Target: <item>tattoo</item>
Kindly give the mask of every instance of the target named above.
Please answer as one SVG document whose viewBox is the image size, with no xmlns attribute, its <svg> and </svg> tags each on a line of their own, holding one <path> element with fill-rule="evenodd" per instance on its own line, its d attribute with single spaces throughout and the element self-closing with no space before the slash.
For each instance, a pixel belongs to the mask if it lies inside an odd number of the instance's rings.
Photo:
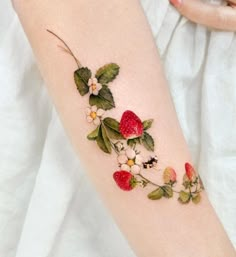
<svg viewBox="0 0 236 257">
<path fill-rule="evenodd" d="M 143 167 L 144 169 L 148 169 L 156 167 L 158 161 L 157 156 L 153 156 L 155 157 L 150 157 L 150 159 L 148 161 L 144 162 L 143 163 Z"/>
<path fill-rule="evenodd" d="M 200 202 L 201 198 L 201 192 L 204 188 L 200 177 L 191 164 L 185 162 L 185 174 L 182 182 L 183 190 L 177 192 L 174 188 L 177 183 L 177 176 L 175 170 L 171 167 L 166 167 L 163 172 L 162 179 L 162 184 L 155 183 L 143 175 L 143 170 L 155 169 L 158 162 L 157 155 L 151 157 L 146 161 L 143 160 L 143 155 L 139 149 L 146 149 L 147 151 L 154 152 L 155 146 L 154 139 L 147 131 L 151 128 L 154 121 L 150 119 L 142 121 L 139 116 L 130 110 L 123 111 L 120 121 L 106 115 L 107 111 L 115 108 L 115 102 L 110 87 L 111 82 L 118 76 L 120 67 L 115 63 L 110 63 L 105 65 L 98 69 L 94 76 L 89 68 L 82 66 L 69 47 L 58 35 L 51 31 L 46 30 L 63 43 L 62 49 L 73 57 L 78 67 L 74 72 L 74 81 L 80 95 L 83 96 L 88 95 L 89 103 L 85 111 L 87 121 L 95 126 L 95 129 L 87 135 L 88 140 L 96 142 L 98 147 L 105 153 L 110 154 L 113 152 L 117 155 L 117 161 L 119 169 L 113 173 L 113 178 L 119 188 L 126 191 L 130 191 L 139 186 L 144 187 L 149 186 L 153 190 L 146 196 L 152 200 L 157 200 L 163 198 L 171 198 L 174 194 L 178 194 L 178 199 L 180 203 L 185 204 L 191 201 L 196 204 Z"/>
</svg>

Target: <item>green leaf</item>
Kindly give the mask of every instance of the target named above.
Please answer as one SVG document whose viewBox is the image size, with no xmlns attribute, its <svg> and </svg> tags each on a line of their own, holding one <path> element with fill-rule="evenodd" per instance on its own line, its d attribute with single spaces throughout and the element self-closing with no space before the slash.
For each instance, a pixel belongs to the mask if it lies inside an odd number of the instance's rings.
<svg viewBox="0 0 236 257">
<path fill-rule="evenodd" d="M 143 126 L 144 130 L 145 130 L 149 129 L 152 125 L 153 121 L 153 119 L 151 119 L 143 121 Z"/>
<path fill-rule="evenodd" d="M 96 140 L 96 138 L 97 138 L 99 133 L 100 125 L 96 128 L 96 129 L 89 134 L 87 136 L 88 139 L 91 140 Z"/>
<path fill-rule="evenodd" d="M 112 106 L 113 107 L 115 107 L 115 105 L 114 101 L 113 96 L 110 90 L 107 86 L 103 85 L 102 89 L 99 91 L 99 96 L 110 103 Z"/>
<path fill-rule="evenodd" d="M 108 117 L 104 119 L 103 122 L 105 125 L 114 130 L 117 132 L 119 132 L 119 122 L 116 120 L 112 118 Z"/>
<path fill-rule="evenodd" d="M 98 69 L 95 76 L 98 80 L 98 82 L 102 84 L 106 84 L 110 82 L 115 79 L 119 72 L 119 67 L 118 65 L 114 63 L 110 63 Z"/>
<path fill-rule="evenodd" d="M 198 194 L 197 194 L 193 197 L 192 198 L 192 202 L 196 204 L 198 204 L 201 200 L 201 196 L 199 192 Z"/>
<path fill-rule="evenodd" d="M 130 139 L 127 140 L 127 144 L 131 147 L 135 146 L 137 144 L 141 144 L 140 137 L 136 138 Z"/>
<path fill-rule="evenodd" d="M 115 130 L 112 129 L 105 124 L 103 125 L 105 126 L 108 137 L 112 139 L 121 140 L 125 138 L 121 135 L 123 134 L 121 134 Z"/>
<path fill-rule="evenodd" d="M 78 69 L 74 72 L 74 80 L 78 90 L 81 95 L 83 96 L 89 92 L 89 86 L 87 85 L 88 83 L 89 78 L 91 78 L 91 72 L 87 67 L 83 67 Z"/>
<path fill-rule="evenodd" d="M 189 202 L 191 197 L 190 193 L 184 191 L 180 191 L 178 200 L 180 200 L 178 201 L 184 204 L 188 203 Z"/>
<path fill-rule="evenodd" d="M 141 139 L 142 141 L 143 146 L 149 151 L 154 151 L 154 141 L 152 137 L 146 132 L 145 131 Z"/>
<path fill-rule="evenodd" d="M 173 188 L 172 190 L 171 186 L 163 186 L 162 188 L 164 192 L 164 197 L 169 198 L 171 198 L 173 195 Z"/>
<path fill-rule="evenodd" d="M 111 144 L 109 138 L 108 138 L 105 130 L 103 126 L 100 126 L 98 135 L 96 139 L 97 143 L 101 150 L 105 152 L 106 153 L 111 153 Z"/>
<path fill-rule="evenodd" d="M 113 96 L 110 90 L 107 86 L 103 86 L 101 90 L 100 90 L 98 96 L 91 94 L 89 99 L 89 103 L 92 107 L 92 105 L 96 105 L 98 108 L 102 108 L 103 110 L 107 110 L 111 109 L 115 107 L 115 103 L 114 102 Z"/>
<path fill-rule="evenodd" d="M 101 126 L 102 136 L 107 149 L 108 149 L 108 152 L 111 153 L 112 148 L 111 147 L 111 143 L 106 131 L 105 127 L 102 125 Z"/>
<path fill-rule="evenodd" d="M 156 200 L 161 199 L 164 194 L 164 192 L 162 188 L 160 187 L 150 193 L 148 194 L 148 198 L 152 200 Z"/>
</svg>

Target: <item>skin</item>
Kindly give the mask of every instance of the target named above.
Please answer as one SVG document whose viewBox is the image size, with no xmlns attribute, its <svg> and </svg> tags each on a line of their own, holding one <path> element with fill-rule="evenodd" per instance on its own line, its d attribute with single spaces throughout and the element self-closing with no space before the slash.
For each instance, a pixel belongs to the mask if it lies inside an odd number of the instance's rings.
<svg viewBox="0 0 236 257">
<path fill-rule="evenodd" d="M 47 85 L 48 91 L 53 101 L 67 134 L 85 169 L 88 176 L 122 232 L 138 257 L 223 257 L 236 257 L 235 252 L 204 191 L 200 205 L 181 205 L 176 199 L 156 201 L 149 200 L 146 195 L 150 191 L 140 187 L 134 190 L 126 192 L 119 189 L 112 178 L 112 173 L 118 169 L 116 155 L 108 155 L 99 150 L 93 142 L 87 140 L 86 136 L 93 127 L 87 123 L 84 112 L 88 104 L 88 99 L 79 95 L 75 86 L 73 78 L 73 72 L 77 67 L 74 59 L 56 46 L 61 44 L 57 39 L 48 33 L 45 29 L 51 29 L 62 37 L 68 44 L 83 65 L 88 67 L 94 72 L 101 66 L 110 62 L 115 62 L 121 67 L 119 76 L 112 82 L 111 87 L 117 108 L 110 111 L 110 116 L 119 120 L 123 112 L 128 109 L 134 111 L 143 119 L 154 118 L 154 124 L 150 131 L 157 144 L 156 152 L 159 159 L 159 168 L 170 166 L 175 168 L 180 182 L 184 174 L 184 162 L 192 162 L 190 153 L 180 128 L 156 47 L 149 27 L 139 3 L 137 0 L 122 1 L 118 0 L 86 0 L 76 0 L 64 1 L 58 0 L 42 1 L 30 0 L 15 1 L 15 8 L 34 51 L 41 73 Z M 159 174 L 154 171 L 150 176 L 155 180 Z M 180 189 L 180 183 L 176 189 Z"/>
<path fill-rule="evenodd" d="M 209 4 L 210 3 L 205 3 L 200 0 L 169 0 L 181 14 L 190 20 L 196 23 L 204 25 L 212 29 L 215 29 L 231 31 L 236 31 L 236 0 L 227 1 L 223 4 L 218 6 Z"/>
</svg>

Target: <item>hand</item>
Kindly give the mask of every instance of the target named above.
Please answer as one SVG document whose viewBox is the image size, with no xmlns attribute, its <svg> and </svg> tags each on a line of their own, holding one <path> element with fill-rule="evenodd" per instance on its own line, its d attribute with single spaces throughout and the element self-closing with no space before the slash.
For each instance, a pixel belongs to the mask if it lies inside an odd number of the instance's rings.
<svg viewBox="0 0 236 257">
<path fill-rule="evenodd" d="M 181 14 L 187 18 L 192 21 L 212 28 L 231 31 L 236 31 L 236 0 L 227 1 L 225 5 L 217 6 L 206 3 L 201 2 L 201 0 L 170 0 L 171 4 L 175 6 L 175 7 Z"/>
</svg>

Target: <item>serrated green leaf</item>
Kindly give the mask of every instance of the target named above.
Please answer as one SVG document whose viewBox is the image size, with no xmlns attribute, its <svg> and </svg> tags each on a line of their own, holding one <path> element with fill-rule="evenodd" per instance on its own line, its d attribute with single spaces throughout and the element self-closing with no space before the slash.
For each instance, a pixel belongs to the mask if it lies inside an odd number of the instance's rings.
<svg viewBox="0 0 236 257">
<path fill-rule="evenodd" d="M 110 63 L 110 64 L 105 65 L 97 70 L 95 77 L 97 78 L 98 82 L 102 84 L 106 84 L 110 82 L 115 79 L 119 72 L 119 67 L 118 65 L 114 63 Z"/>
<path fill-rule="evenodd" d="M 149 151 L 154 151 L 154 141 L 152 137 L 146 132 L 145 131 L 141 139 L 143 146 Z"/>
<path fill-rule="evenodd" d="M 107 86 L 103 86 L 101 90 L 100 90 L 98 95 L 95 95 L 91 94 L 89 100 L 89 102 L 91 106 L 95 105 L 99 108 L 102 108 L 103 110 L 107 110 L 111 109 L 115 107 L 115 105 L 114 101 L 113 96 L 110 90 Z"/>
<path fill-rule="evenodd" d="M 98 135 L 96 139 L 97 143 L 101 150 L 105 152 L 106 153 L 111 153 L 111 147 L 109 139 L 107 137 L 106 132 L 105 134 L 103 126 L 100 126 Z"/>
<path fill-rule="evenodd" d="M 83 67 L 78 69 L 74 72 L 74 80 L 78 90 L 81 95 L 83 96 L 89 92 L 89 86 L 87 85 L 88 83 L 89 78 L 91 78 L 91 72 L 87 67 Z"/>
<path fill-rule="evenodd" d="M 96 138 L 97 138 L 99 133 L 100 125 L 98 127 L 89 134 L 87 136 L 88 139 L 91 140 L 96 140 Z"/>
<path fill-rule="evenodd" d="M 169 198 L 171 198 L 173 195 L 173 188 L 172 190 L 171 186 L 163 186 L 162 188 L 164 192 L 164 197 Z"/>
<path fill-rule="evenodd" d="M 190 193 L 184 191 L 180 191 L 178 200 L 180 200 L 178 201 L 184 204 L 188 203 L 189 202 L 191 197 Z"/>
<path fill-rule="evenodd" d="M 152 200 L 156 200 L 161 199 L 164 194 L 164 192 L 162 188 L 160 187 L 150 193 L 148 194 L 148 198 Z"/>
<path fill-rule="evenodd" d="M 145 130 L 149 129 L 152 125 L 153 121 L 153 119 L 151 119 L 143 121 L 143 129 Z"/>
<path fill-rule="evenodd" d="M 201 196 L 199 192 L 198 194 L 193 197 L 192 198 L 192 202 L 196 204 L 198 204 L 201 200 Z"/>
<path fill-rule="evenodd" d="M 108 101 L 109 101 L 110 104 L 114 107 L 115 107 L 115 105 L 114 101 L 113 96 L 110 90 L 107 86 L 103 85 L 102 89 L 99 91 L 99 96 Z"/>
</svg>

